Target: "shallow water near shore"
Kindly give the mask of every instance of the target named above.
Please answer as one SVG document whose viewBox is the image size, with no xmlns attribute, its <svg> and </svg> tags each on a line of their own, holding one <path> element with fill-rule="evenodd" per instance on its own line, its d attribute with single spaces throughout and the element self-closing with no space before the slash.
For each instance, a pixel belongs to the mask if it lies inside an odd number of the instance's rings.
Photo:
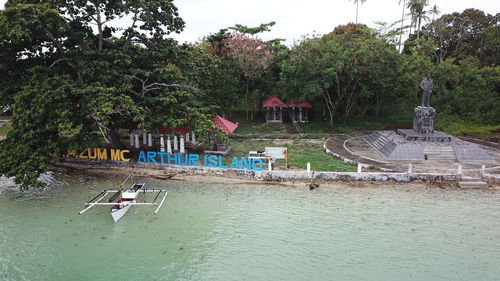
<svg viewBox="0 0 500 281">
<path fill-rule="evenodd" d="M 134 206 L 118 223 L 114 223 L 109 213 L 109 207 L 99 206 L 81 215 L 77 215 L 85 203 L 104 189 L 113 189 L 124 180 L 124 176 L 67 175 L 55 173 L 47 189 L 39 192 L 21 193 L 6 187 L 10 182 L 0 182 L 0 280 L 195 280 L 500 280 L 500 192 L 452 190 L 410 185 L 380 186 L 365 188 L 337 185 L 329 187 L 324 185 L 313 191 L 298 187 L 260 184 L 226 184 L 135 178 L 135 182 L 146 182 L 148 188 L 168 189 L 167 200 L 158 214 L 153 216 L 154 207 Z"/>
</svg>

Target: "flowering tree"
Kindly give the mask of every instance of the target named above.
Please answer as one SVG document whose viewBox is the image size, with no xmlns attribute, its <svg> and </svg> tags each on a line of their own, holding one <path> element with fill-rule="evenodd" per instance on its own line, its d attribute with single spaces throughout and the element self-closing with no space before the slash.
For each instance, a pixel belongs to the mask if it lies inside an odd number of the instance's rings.
<svg viewBox="0 0 500 281">
<path fill-rule="evenodd" d="M 245 91 L 246 118 L 249 119 L 248 111 L 249 107 L 248 99 L 249 85 L 254 79 L 267 72 L 269 67 L 272 62 L 272 55 L 267 44 L 256 38 L 238 32 L 230 35 L 223 40 L 223 49 L 226 56 L 234 60 L 239 69 L 242 76 L 244 77 L 246 90 Z"/>
</svg>

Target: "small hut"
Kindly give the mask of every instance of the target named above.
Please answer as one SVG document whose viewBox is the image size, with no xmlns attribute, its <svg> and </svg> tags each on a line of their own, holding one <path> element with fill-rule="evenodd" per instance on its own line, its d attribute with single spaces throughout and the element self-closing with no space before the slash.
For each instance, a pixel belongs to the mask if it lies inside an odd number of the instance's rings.
<svg viewBox="0 0 500 281">
<path fill-rule="evenodd" d="M 209 139 L 209 150 L 205 151 L 205 153 L 221 154 L 225 154 L 229 153 L 231 147 L 230 144 L 229 139 L 225 140 L 220 139 L 214 134 L 210 134 Z M 224 133 L 227 134 L 233 133 L 235 129 L 239 126 L 238 122 L 234 123 L 218 115 L 212 118 L 212 123 Z"/>
<path fill-rule="evenodd" d="M 263 101 L 263 107 L 266 108 L 266 123 L 281 123 L 283 119 L 282 118 L 283 108 L 286 108 L 287 106 L 284 102 L 275 96 L 272 96 Z"/>
<path fill-rule="evenodd" d="M 7 124 L 12 122 L 12 117 L 8 116 L 0 116 L 0 127 L 1 127 Z"/>
<path fill-rule="evenodd" d="M 312 105 L 308 102 L 304 100 L 300 99 L 294 99 L 296 100 L 291 99 L 289 105 L 287 106 L 291 108 L 290 114 L 292 120 L 296 122 L 308 122 L 309 116 L 309 111 L 312 107 Z"/>
</svg>

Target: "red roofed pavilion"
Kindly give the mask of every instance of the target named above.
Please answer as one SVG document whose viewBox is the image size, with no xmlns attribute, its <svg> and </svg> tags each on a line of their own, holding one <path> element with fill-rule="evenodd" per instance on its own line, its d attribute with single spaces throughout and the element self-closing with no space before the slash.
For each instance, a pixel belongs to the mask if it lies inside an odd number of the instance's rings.
<svg viewBox="0 0 500 281">
<path fill-rule="evenodd" d="M 287 104 L 285 103 L 281 100 L 275 96 L 274 95 L 269 97 L 263 101 L 263 107 L 267 108 L 272 107 L 287 107 Z"/>
<path fill-rule="evenodd" d="M 291 99 L 288 106 L 291 107 L 311 108 L 312 108 L 312 105 L 308 102 L 304 100 L 300 99 Z"/>
<path fill-rule="evenodd" d="M 308 112 L 312 107 L 312 105 L 308 102 L 304 100 L 300 99 L 291 99 L 288 106 L 291 108 L 291 116 L 293 120 L 293 121 L 300 122 L 308 122 Z"/>
<path fill-rule="evenodd" d="M 212 118 L 212 120 L 213 124 L 217 127 L 224 133 L 233 133 L 235 129 L 239 126 L 239 123 L 238 122 L 234 123 L 218 115 Z"/>
<path fill-rule="evenodd" d="M 209 154 L 219 154 L 226 155 L 230 152 L 231 146 L 228 138 L 224 139 L 218 137 L 217 134 L 211 133 L 210 132 L 208 142 L 208 150 L 205 150 L 204 153 Z M 227 134 L 233 133 L 238 126 L 240 126 L 238 122 L 234 123 L 218 115 L 212 118 L 212 123 L 224 133 Z"/>
<path fill-rule="evenodd" d="M 266 112 L 266 121 L 267 123 L 274 122 L 281 123 L 282 121 L 282 114 L 283 108 L 289 107 L 287 106 L 288 105 L 274 95 L 273 95 L 264 100 L 262 106 L 267 109 Z"/>
</svg>

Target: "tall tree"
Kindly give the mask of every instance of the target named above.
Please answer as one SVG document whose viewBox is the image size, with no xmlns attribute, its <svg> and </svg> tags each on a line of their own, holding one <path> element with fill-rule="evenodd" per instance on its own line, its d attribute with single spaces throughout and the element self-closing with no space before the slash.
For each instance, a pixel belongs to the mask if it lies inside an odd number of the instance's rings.
<svg viewBox="0 0 500 281">
<path fill-rule="evenodd" d="M 438 9 L 437 5 L 435 5 L 429 10 L 429 14 L 432 14 L 432 22 L 434 21 L 435 17 L 436 16 L 437 16 L 442 12 Z"/>
<path fill-rule="evenodd" d="M 420 36 L 420 34 L 422 21 L 428 22 L 430 19 L 427 15 L 427 11 L 425 9 L 425 2 L 423 2 L 419 5 L 418 5 L 416 10 L 415 11 L 415 17 L 417 24 L 417 40 Z"/>
<path fill-rule="evenodd" d="M 427 0 L 410 0 L 408 3 L 408 8 L 410 9 L 411 23 L 412 25 L 415 29 L 417 33 L 417 40 L 420 36 L 420 29 L 422 21 L 427 21 L 430 19 L 427 15 L 427 11 L 425 11 L 425 8 L 427 4 Z M 411 27 L 410 29 L 410 35 L 411 33 Z"/>
<path fill-rule="evenodd" d="M 403 0 L 402 10 L 401 27 L 401 32 L 399 38 L 399 44 L 398 42 L 399 47 L 399 51 L 401 51 L 402 45 L 402 37 L 403 33 L 402 31 L 404 26 L 405 12 L 406 0 Z M 401 0 L 399 0 L 399 4 L 401 4 Z"/>
<path fill-rule="evenodd" d="M 254 81 L 259 76 L 267 72 L 272 60 L 272 55 L 268 47 L 268 45 L 260 40 L 241 33 L 233 33 L 231 36 L 223 40 L 226 55 L 230 58 L 234 60 L 244 78 L 245 86 L 245 93 L 246 115 L 247 121 L 249 118 L 249 111 L 250 105 L 248 99 L 250 83 Z"/>
<path fill-rule="evenodd" d="M 238 67 L 233 61 L 226 58 L 223 54 L 222 45 L 222 41 L 224 37 L 211 42 L 206 39 L 193 45 L 186 47 L 185 56 L 180 60 L 187 70 L 189 80 L 194 82 L 205 94 L 206 104 L 217 106 L 217 112 L 224 116 L 240 104 L 243 93 L 243 88 L 240 83 Z"/>
<path fill-rule="evenodd" d="M 469 57 L 474 57 L 480 61 L 483 66 L 499 64 L 499 40 L 498 34 L 500 34 L 500 14 L 494 15 L 490 15 L 475 9 L 467 9 L 460 13 L 456 12 L 451 14 L 446 14 L 423 27 L 423 34 L 436 44 L 436 58 L 439 62 L 443 61 L 447 58 L 454 58 L 460 60 Z"/>
<path fill-rule="evenodd" d="M 408 0 L 407 5 L 406 3 L 408 10 L 409 8 L 409 13 L 405 14 L 408 16 L 410 16 L 410 26 L 408 36 L 411 36 L 412 32 L 412 28 L 416 26 L 415 23 L 415 11 L 422 0 Z"/>
<path fill-rule="evenodd" d="M 365 4 L 366 0 L 354 0 L 354 2 L 356 6 L 356 18 L 355 22 L 357 25 L 358 21 L 358 13 L 359 7 L 359 3 L 360 1 L 362 5 L 364 2 Z"/>
<path fill-rule="evenodd" d="M 466 120 L 478 124 L 487 124 L 498 125 L 498 120 L 500 120 L 500 99 L 498 90 L 500 86 L 500 66 L 493 66 L 481 67 L 477 61 L 467 59 L 456 62 L 452 59 L 447 59 L 435 67 L 437 71 L 435 76 L 436 88 L 435 102 L 439 111 L 453 119 L 457 124 L 456 120 Z"/>
<path fill-rule="evenodd" d="M 244 25 L 238 24 L 234 26 L 228 28 L 228 29 L 233 30 L 239 33 L 245 34 L 254 35 L 264 32 L 270 31 L 270 28 L 276 24 L 276 22 L 272 21 L 272 22 L 260 24 L 259 26 L 253 27 L 249 27 Z"/>
<path fill-rule="evenodd" d="M 11 107 L 13 115 L 13 129 L 5 141 L 0 142 L 0 175 L 16 176 L 16 181 L 24 186 L 39 184 L 36 180 L 39 173 L 45 169 L 50 159 L 69 148 L 76 149 L 84 145 L 98 141 L 97 136 L 114 147 L 121 146 L 117 128 L 130 128 L 132 123 L 139 123 L 143 128 L 153 130 L 159 125 L 168 126 L 191 125 L 195 128 L 207 127 L 210 119 L 209 109 L 200 102 L 202 93 L 195 87 L 191 86 L 188 77 L 180 66 L 175 65 L 180 52 L 176 42 L 165 37 L 172 32 L 180 32 L 184 24 L 171 0 L 135 1 L 98 1 L 59 0 L 49 1 L 25 0 L 10 0 L 0 12 L 0 72 L 3 78 L 0 87 L 0 107 Z M 132 24 L 119 34 L 122 27 L 112 26 L 113 20 L 132 15 Z"/>
<path fill-rule="evenodd" d="M 289 61 L 284 61 L 282 77 L 285 87 L 290 96 L 294 95 L 303 98 L 320 98 L 328 113 L 329 124 L 333 127 L 333 121 L 336 114 L 341 114 L 344 120 L 351 120 L 352 116 L 356 114 L 363 116 L 372 108 L 377 115 L 383 95 L 390 95 L 393 87 L 392 81 L 396 79 L 397 61 L 397 51 L 379 38 L 363 25 L 350 24 L 345 26 L 339 26 L 330 34 L 319 37 L 309 38 L 292 48 Z"/>
</svg>

